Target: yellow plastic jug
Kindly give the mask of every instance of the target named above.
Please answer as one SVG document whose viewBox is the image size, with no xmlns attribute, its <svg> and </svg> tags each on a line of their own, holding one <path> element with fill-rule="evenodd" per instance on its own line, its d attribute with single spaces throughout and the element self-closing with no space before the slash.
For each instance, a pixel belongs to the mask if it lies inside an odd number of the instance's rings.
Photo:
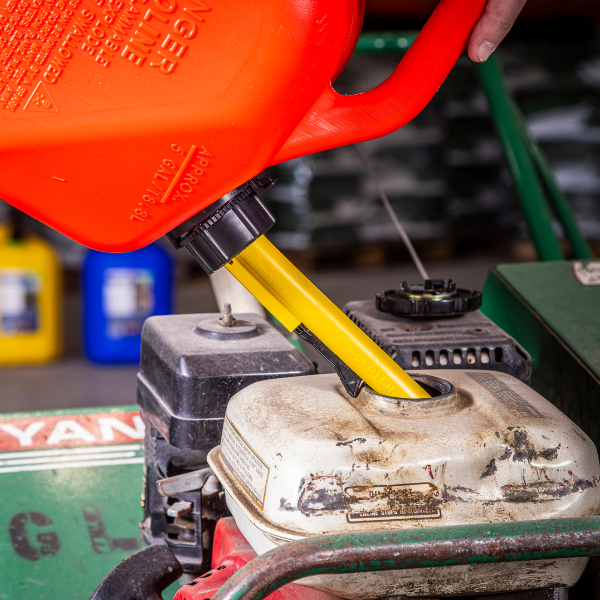
<svg viewBox="0 0 600 600">
<path fill-rule="evenodd" d="M 62 274 L 59 262 L 54 251 L 46 241 L 34 235 L 15 236 L 13 228 L 4 224 L 0 229 L 0 365 L 11 365 L 46 362 L 56 358 L 61 349 L 61 306 Z"/>
</svg>

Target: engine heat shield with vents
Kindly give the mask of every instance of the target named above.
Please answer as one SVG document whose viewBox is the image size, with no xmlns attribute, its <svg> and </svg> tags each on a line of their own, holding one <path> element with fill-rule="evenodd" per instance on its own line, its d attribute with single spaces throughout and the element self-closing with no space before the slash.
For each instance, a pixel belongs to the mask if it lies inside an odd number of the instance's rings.
<svg viewBox="0 0 600 600">
<path fill-rule="evenodd" d="M 463 315 L 444 318 L 437 317 L 423 318 L 400 317 L 379 311 L 373 300 L 348 302 L 343 311 L 360 327 L 404 369 L 484 369 L 507 373 L 529 384 L 532 371 L 531 357 L 517 342 L 480 311 L 469 312 Z"/>
</svg>

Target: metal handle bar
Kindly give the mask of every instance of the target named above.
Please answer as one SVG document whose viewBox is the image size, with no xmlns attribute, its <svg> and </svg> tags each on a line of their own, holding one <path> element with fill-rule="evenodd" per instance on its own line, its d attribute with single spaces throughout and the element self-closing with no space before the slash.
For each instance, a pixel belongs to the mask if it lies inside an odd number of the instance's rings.
<svg viewBox="0 0 600 600">
<path fill-rule="evenodd" d="M 261 600 L 282 586 L 298 579 L 319 574 L 337 574 L 514 561 L 600 556 L 600 516 L 582 518 L 464 525 L 433 528 L 337 534 L 311 537 L 283 545 L 254 559 L 234 575 L 215 595 L 213 600 Z"/>
</svg>

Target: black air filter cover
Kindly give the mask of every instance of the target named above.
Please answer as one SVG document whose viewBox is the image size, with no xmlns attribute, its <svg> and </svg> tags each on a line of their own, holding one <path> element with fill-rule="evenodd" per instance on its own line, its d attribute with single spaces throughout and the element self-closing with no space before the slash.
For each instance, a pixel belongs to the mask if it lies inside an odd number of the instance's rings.
<svg viewBox="0 0 600 600">
<path fill-rule="evenodd" d="M 314 365 L 279 332 L 262 318 L 253 314 L 235 314 L 236 325 L 230 328 L 219 325 L 220 313 L 150 317 L 143 326 L 140 368 L 138 375 L 137 401 L 143 413 L 170 445 L 180 449 L 198 450 L 211 449 L 220 443 L 223 421 L 228 401 L 238 391 L 255 382 L 266 379 L 314 374 Z"/>
</svg>

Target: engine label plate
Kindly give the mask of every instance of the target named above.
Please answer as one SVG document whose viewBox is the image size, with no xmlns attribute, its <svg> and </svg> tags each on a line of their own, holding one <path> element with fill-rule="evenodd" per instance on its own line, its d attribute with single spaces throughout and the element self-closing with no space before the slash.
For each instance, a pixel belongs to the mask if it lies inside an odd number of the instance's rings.
<svg viewBox="0 0 600 600">
<path fill-rule="evenodd" d="M 440 500 L 434 494 L 436 488 L 428 483 L 422 483 L 369 486 L 362 486 L 348 487 L 343 491 L 351 498 L 351 507 L 359 509 L 346 513 L 348 523 L 401 520 L 426 519 L 441 518 Z"/>
<path fill-rule="evenodd" d="M 220 452 L 221 457 L 229 470 L 244 490 L 259 508 L 263 510 L 265 495 L 270 468 L 246 441 L 226 415 L 224 421 Z"/>
</svg>

